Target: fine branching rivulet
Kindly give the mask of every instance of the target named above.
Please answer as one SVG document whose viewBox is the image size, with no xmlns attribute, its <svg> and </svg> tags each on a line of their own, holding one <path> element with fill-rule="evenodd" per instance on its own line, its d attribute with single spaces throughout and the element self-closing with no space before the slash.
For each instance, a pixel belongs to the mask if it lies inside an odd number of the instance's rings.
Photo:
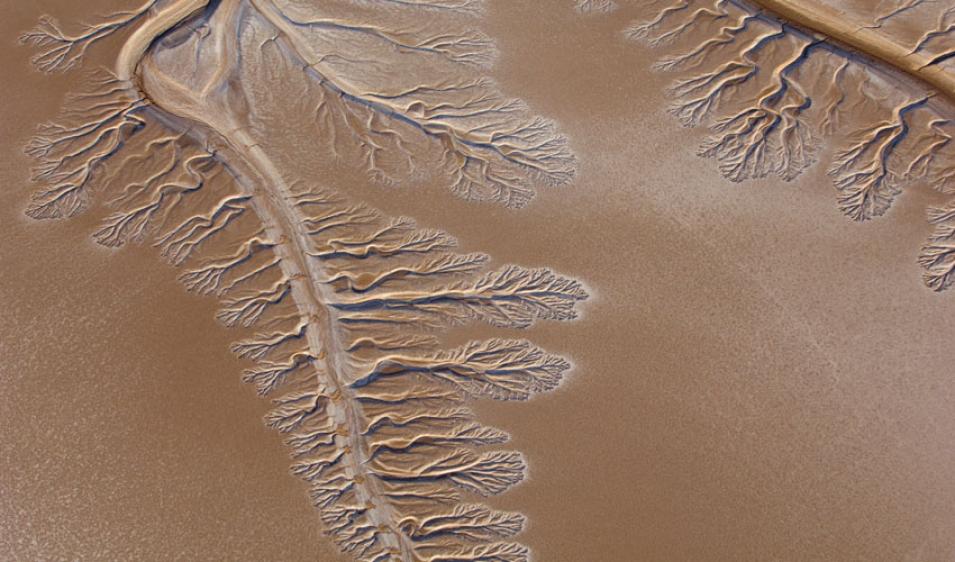
<svg viewBox="0 0 955 562">
<path fill-rule="evenodd" d="M 955 128 L 955 67 L 942 67 L 955 57 L 955 6 L 921 0 L 884 1 L 866 26 L 832 16 L 824 5 L 811 4 L 796 12 L 795 3 L 778 0 L 669 0 L 651 17 L 630 25 L 624 35 L 669 52 L 653 65 L 653 70 L 680 74 L 669 90 L 670 111 L 685 127 L 707 126 L 711 132 L 698 154 L 717 159 L 721 174 L 735 182 L 775 175 L 791 181 L 824 156 L 822 139 L 831 140 L 832 151 L 826 168 L 837 191 L 840 210 L 853 220 L 864 221 L 885 214 L 905 185 L 926 184 L 944 194 L 955 193 L 955 147 L 951 141 Z M 937 226 L 919 257 L 926 284 L 937 291 L 949 287 L 955 279 L 955 202 L 929 211 L 929 221 Z M 889 28 L 905 16 L 934 20 L 933 28 L 906 42 L 901 31 Z"/>
<path fill-rule="evenodd" d="M 437 331 L 476 320 L 500 328 L 524 328 L 539 320 L 570 320 L 586 294 L 580 283 L 547 270 L 507 266 L 489 268 L 486 254 L 455 252 L 455 240 L 444 232 L 418 227 L 410 218 L 392 218 L 334 191 L 327 178 L 320 188 L 289 180 L 264 143 L 264 106 L 275 90 L 257 83 L 256 72 L 272 73 L 285 90 L 301 89 L 300 102 L 320 126 L 316 143 L 339 155 L 350 151 L 374 178 L 398 181 L 424 158 L 439 164 L 455 194 L 518 206 L 529 200 L 533 179 L 562 183 L 573 174 L 574 159 L 550 122 L 532 115 L 522 103 L 504 98 L 489 79 L 472 77 L 493 59 L 493 43 L 470 25 L 483 6 L 479 0 L 381 0 L 353 3 L 347 11 L 276 0 L 154 0 L 74 32 L 48 17 L 22 38 L 39 48 L 33 63 L 47 73 L 78 67 L 89 46 L 117 31 L 129 32 L 113 70 L 90 73 L 85 90 L 70 96 L 60 120 L 42 126 L 25 150 L 39 161 L 33 179 L 41 185 L 26 213 L 35 218 L 59 218 L 106 207 L 95 241 L 113 248 L 131 241 L 151 241 L 166 260 L 182 268 L 181 280 L 189 290 L 221 298 L 220 322 L 251 331 L 232 350 L 252 363 L 242 378 L 276 403 L 265 421 L 285 436 L 294 458 L 292 472 L 305 480 L 329 536 L 345 551 L 361 561 L 448 561 L 525 562 L 529 549 L 510 540 L 525 526 L 522 514 L 495 510 L 474 500 L 503 492 L 525 478 L 525 460 L 519 452 L 499 447 L 508 440 L 507 432 L 478 423 L 468 405 L 472 399 L 523 400 L 556 387 L 571 364 L 522 339 L 486 339 L 444 349 Z"/>
</svg>

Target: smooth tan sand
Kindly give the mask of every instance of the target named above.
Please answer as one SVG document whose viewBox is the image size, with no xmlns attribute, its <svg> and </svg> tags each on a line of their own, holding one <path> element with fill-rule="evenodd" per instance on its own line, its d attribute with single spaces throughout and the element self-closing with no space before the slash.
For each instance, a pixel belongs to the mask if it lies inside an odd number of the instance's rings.
<svg viewBox="0 0 955 562">
<path fill-rule="evenodd" d="M 494 73 L 505 93 L 526 99 L 534 112 L 556 119 L 579 159 L 578 177 L 568 186 L 541 188 L 529 207 L 516 211 L 454 199 L 443 184 L 382 187 L 344 164 L 331 166 L 307 145 L 277 138 L 267 149 L 294 177 L 319 178 L 393 216 L 403 214 L 456 235 L 465 251 L 486 251 L 499 263 L 545 266 L 585 281 L 592 294 L 579 321 L 510 332 L 572 358 L 576 368 L 558 391 L 523 404 L 479 404 L 481 420 L 509 431 L 529 461 L 529 480 L 490 503 L 525 513 L 531 522 L 521 538 L 541 561 L 628 560 L 948 560 L 954 555 L 955 489 L 948 474 L 955 452 L 950 361 L 947 356 L 955 308 L 950 293 L 935 294 L 923 285 L 914 255 L 929 232 L 923 209 L 938 198 L 924 189 L 909 189 L 879 221 L 856 225 L 841 214 L 823 165 L 811 168 L 790 184 L 774 178 L 735 185 L 721 177 L 711 161 L 693 155 L 706 131 L 682 128 L 663 111 L 669 77 L 647 72 L 659 55 L 621 37 L 624 25 L 651 13 L 628 5 L 608 17 L 584 18 L 567 1 L 547 4 L 492 2 L 484 30 L 497 40 L 501 56 Z M 235 336 L 214 321 L 215 302 L 185 293 L 150 246 L 107 251 L 89 242 L 93 217 L 54 223 L 33 223 L 21 214 L 28 201 L 28 160 L 19 151 L 35 124 L 55 114 L 71 76 L 43 77 L 29 70 L 25 48 L 4 50 L 5 90 L 0 298 L 6 303 L 0 348 L 0 473 L 6 474 L 0 499 L 0 557 L 16 559 L 134 559 L 337 560 L 299 481 L 290 476 L 282 440 L 260 424 L 267 405 L 238 379 L 244 365 L 227 352 Z M 69 16 L 58 1 L 9 7 L 4 34 L 12 39 L 45 11 Z M 501 334 L 498 330 L 467 328 L 449 334 L 453 342 Z"/>
</svg>

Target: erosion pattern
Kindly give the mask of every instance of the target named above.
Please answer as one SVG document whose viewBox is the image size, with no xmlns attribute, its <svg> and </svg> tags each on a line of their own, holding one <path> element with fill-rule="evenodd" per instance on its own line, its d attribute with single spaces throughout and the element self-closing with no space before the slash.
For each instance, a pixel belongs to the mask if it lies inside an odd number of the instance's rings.
<svg viewBox="0 0 955 562">
<path fill-rule="evenodd" d="M 614 0 L 576 0 L 576 8 L 581 13 L 608 13 L 615 10 L 618 6 Z"/>
<path fill-rule="evenodd" d="M 948 3 L 922 0 L 883 1 L 873 15 L 871 7 L 861 11 L 870 20 L 854 22 L 843 12 L 810 0 L 682 0 L 668 3 L 651 18 L 631 25 L 625 35 L 670 52 L 653 65 L 653 70 L 680 74 L 668 93 L 673 101 L 668 110 L 686 127 L 707 126 L 711 133 L 699 150 L 701 156 L 716 158 L 721 173 L 734 182 L 774 175 L 790 181 L 825 156 L 829 161 L 827 170 L 837 191 L 839 208 L 848 217 L 860 222 L 885 214 L 905 185 L 925 183 L 944 194 L 955 194 L 955 122 L 955 70 L 946 65 L 955 55 L 955 8 Z M 927 211 L 934 229 L 918 257 L 926 284 L 936 291 L 948 288 L 955 279 L 955 200 Z M 913 15 L 931 23 L 927 29 L 900 21 Z M 821 139 L 832 140 L 833 154 L 824 153 Z M 912 38 L 905 29 L 921 29 Z"/>
<path fill-rule="evenodd" d="M 446 350 L 434 331 L 477 320 L 501 328 L 524 328 L 539 320 L 570 320 L 586 294 L 580 283 L 550 271 L 512 266 L 490 269 L 485 254 L 455 252 L 455 240 L 444 232 L 418 227 L 409 218 L 391 218 L 330 189 L 287 179 L 260 140 L 265 123 L 257 114 L 278 83 L 307 99 L 324 144 L 353 154 L 374 178 L 395 177 L 400 166 L 414 167 L 420 158 L 439 163 L 455 194 L 518 206 L 529 199 L 532 179 L 563 182 L 573 173 L 573 158 L 549 122 L 531 115 L 521 103 L 502 97 L 490 80 L 473 78 L 493 57 L 493 44 L 468 24 L 482 6 L 475 0 L 370 0 L 359 2 L 290 3 L 273 0 L 148 2 L 70 34 L 49 17 L 23 38 L 40 49 L 33 60 L 42 71 L 60 71 L 79 65 L 89 46 L 117 30 L 131 28 L 113 70 L 91 73 L 86 90 L 71 95 L 59 121 L 42 126 L 26 150 L 39 160 L 33 179 L 41 185 L 26 213 L 35 218 L 66 218 L 89 208 L 107 208 L 94 240 L 112 248 L 133 241 L 152 241 L 166 260 L 183 268 L 181 280 L 189 290 L 221 297 L 220 322 L 249 331 L 232 349 L 252 364 L 242 378 L 276 403 L 265 422 L 286 436 L 294 461 L 292 472 L 304 479 L 327 532 L 343 551 L 362 561 L 527 561 L 529 550 L 510 539 L 522 530 L 525 516 L 476 503 L 476 497 L 499 494 L 522 480 L 527 467 L 520 452 L 497 448 L 508 440 L 507 432 L 478 423 L 468 405 L 473 399 L 522 400 L 556 387 L 571 364 L 521 339 L 484 339 Z M 277 82 L 263 86 L 261 72 L 272 73 Z"/>
</svg>

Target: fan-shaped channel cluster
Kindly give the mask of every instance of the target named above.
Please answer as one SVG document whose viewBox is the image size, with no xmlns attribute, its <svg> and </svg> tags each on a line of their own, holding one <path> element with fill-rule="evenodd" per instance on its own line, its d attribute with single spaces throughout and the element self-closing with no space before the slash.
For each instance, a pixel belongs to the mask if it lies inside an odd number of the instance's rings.
<svg viewBox="0 0 955 562">
<path fill-rule="evenodd" d="M 55 184 L 41 190 L 29 213 L 37 217 L 69 216 L 86 207 L 89 184 L 108 191 L 110 211 L 94 238 L 108 247 L 150 238 L 169 261 L 183 267 L 182 282 L 192 291 L 217 295 L 224 301 L 218 317 L 226 326 L 255 327 L 259 333 L 234 345 L 234 352 L 256 363 L 242 377 L 264 395 L 275 396 L 276 407 L 267 417 L 268 424 L 286 435 L 295 460 L 292 471 L 310 483 L 311 496 L 331 534 L 343 549 L 363 560 L 524 560 L 527 549 L 505 541 L 522 529 L 523 517 L 471 503 L 465 496 L 500 494 L 524 478 L 525 464 L 520 452 L 483 448 L 505 444 L 508 434 L 477 422 L 466 404 L 477 397 L 513 401 L 555 388 L 570 364 L 524 340 L 490 339 L 442 351 L 433 329 L 479 320 L 501 327 L 525 327 L 539 319 L 567 320 L 575 317 L 575 304 L 587 296 L 579 283 L 546 270 L 509 266 L 486 272 L 487 255 L 454 253 L 455 240 L 444 232 L 419 228 L 409 218 L 392 219 L 326 191 L 306 190 L 284 193 L 284 203 L 271 207 L 292 209 L 295 227 L 285 233 L 270 217 L 254 190 L 244 189 L 210 153 L 157 125 L 115 82 L 103 81 L 99 93 L 75 99 L 109 99 L 103 107 L 126 108 L 118 115 L 86 107 L 91 125 L 45 126 L 31 147 L 44 146 L 42 170 L 59 170 L 76 155 L 93 163 L 87 183 L 44 173 L 37 177 Z M 102 120 L 137 124 L 110 134 L 94 124 Z M 85 113 L 74 109 L 67 118 Z"/>
<path fill-rule="evenodd" d="M 209 80 L 228 81 L 231 96 L 237 86 L 242 89 L 253 126 L 263 127 L 260 106 L 278 102 L 297 118 L 294 133 L 314 144 L 318 157 L 364 170 L 371 179 L 391 185 L 429 177 L 444 182 L 455 195 L 469 200 L 501 203 L 510 207 L 523 207 L 535 196 L 535 184 L 564 184 L 575 175 L 576 160 L 552 121 L 533 114 L 523 101 L 505 96 L 486 71 L 498 54 L 492 39 L 474 27 L 476 10 L 440 9 L 439 3 L 345 2 L 294 2 L 287 0 L 226 0 L 192 33 L 153 53 L 157 66 L 188 89 L 210 95 L 223 95 Z M 287 86 L 279 91 L 261 86 L 277 80 Z M 225 52 L 216 43 L 232 44 Z"/>
<path fill-rule="evenodd" d="M 955 147 L 951 141 L 955 126 L 951 120 L 954 109 L 945 96 L 907 77 L 944 62 L 951 49 L 939 48 L 939 39 L 950 38 L 955 9 L 916 0 L 880 15 L 864 33 L 871 35 L 888 21 L 918 8 L 939 11 L 936 28 L 899 50 L 909 52 L 914 61 L 924 60 L 924 65 L 902 71 L 842 49 L 824 36 L 793 25 L 760 6 L 741 0 L 682 0 L 666 6 L 652 17 L 627 28 L 626 36 L 671 51 L 653 66 L 656 71 L 681 73 L 669 90 L 670 112 L 689 128 L 706 124 L 711 132 L 698 154 L 717 159 L 722 175 L 735 182 L 775 175 L 791 181 L 816 162 L 821 154 L 821 138 L 833 139 L 835 149 L 828 171 L 838 192 L 838 207 L 851 219 L 862 221 L 883 215 L 906 184 L 921 181 L 946 194 L 955 190 Z M 931 222 L 942 222 L 921 255 L 927 285 L 938 290 L 950 286 L 955 263 L 954 240 L 946 209 L 932 210 Z M 891 44 L 900 38 L 882 35 Z"/>
</svg>

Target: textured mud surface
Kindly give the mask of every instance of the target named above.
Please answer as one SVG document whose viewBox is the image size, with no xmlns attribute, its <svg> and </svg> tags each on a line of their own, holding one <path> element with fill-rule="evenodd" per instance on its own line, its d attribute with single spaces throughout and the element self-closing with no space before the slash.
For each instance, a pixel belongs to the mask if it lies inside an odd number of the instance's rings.
<svg viewBox="0 0 955 562">
<path fill-rule="evenodd" d="M 260 12 L 274 5 L 305 24 L 292 3 L 248 4 L 254 9 L 199 14 L 150 51 L 131 90 L 110 79 L 79 75 L 100 65 L 116 73 L 116 55 L 143 19 L 97 43 L 74 73 L 45 76 L 27 70 L 25 47 L 3 55 L 17 78 L 6 84 L 11 134 L 3 204 L 0 288 L 8 320 L 2 324 L 2 463 L 10 477 L 0 498 L 0 551 L 12 558 L 336 559 L 331 538 L 360 553 L 366 544 L 399 544 L 397 556 L 521 559 L 525 543 L 539 560 L 951 560 L 955 494 L 948 472 L 955 449 L 948 345 L 955 303 L 923 286 L 912 252 L 931 232 L 923 210 L 947 204 L 926 179 L 913 176 L 879 221 L 851 222 L 833 202 L 833 156 L 878 120 L 890 124 L 901 95 L 929 95 L 918 83 L 849 58 L 840 80 L 862 80 L 869 101 L 838 102 L 830 137 L 817 131 L 802 144 L 816 159 L 785 185 L 770 158 L 765 176 L 732 186 L 692 149 L 716 132 L 673 127 L 671 75 L 646 71 L 680 43 L 651 50 L 636 45 L 620 31 L 658 16 L 660 6 L 563 0 L 552 5 L 456 2 L 450 12 L 424 2 L 359 2 L 307 16 L 331 37 L 297 60 Z M 811 132 L 838 90 L 813 91 L 804 70 L 770 71 L 800 54 L 800 36 L 786 33 L 760 54 L 755 95 L 725 94 L 712 113 L 743 111 L 779 80 L 785 87 L 780 123 Z M 524 153 L 544 145 L 541 169 L 504 158 L 506 151 L 464 141 L 502 120 L 436 127 L 452 106 L 504 112 L 541 143 L 517 144 Z M 61 15 L 62 27 L 91 18 L 87 6 L 19 6 L 10 41 L 45 11 Z M 53 119 L 30 148 L 50 165 L 37 173 L 45 194 L 31 201 L 22 146 L 37 122 Z M 87 192 L 60 160 L 100 134 Z M 420 51 L 436 46 L 429 21 L 468 38 L 468 60 Z M 407 87 L 407 81 L 432 83 L 441 96 L 379 106 L 368 100 Z M 798 63 L 836 77 L 838 53 L 819 44 Z M 935 97 L 904 115 L 905 134 L 917 137 L 939 107 Z M 283 401 L 267 416 L 280 435 L 261 430 L 254 389 Z M 365 60 L 352 45 L 380 46 L 383 32 L 404 44 Z M 470 101 L 448 88 L 463 78 L 487 77 Z M 413 61 L 395 75 L 372 64 L 397 52 Z M 213 32 L 226 15 L 242 30 L 238 44 Z M 304 485 L 287 475 L 284 440 L 289 438 Z M 474 398 L 515 398 L 550 389 L 561 377 L 562 389 L 519 404 Z M 93 135 L 74 135 L 99 109 L 108 123 Z M 77 212 L 71 221 L 29 221 L 23 208 L 37 215 Z M 486 171 L 482 189 L 455 189 L 462 179 Z M 697 47 L 712 35 L 688 28 L 683 48 Z M 923 145 L 941 144 L 932 168 L 951 162 L 942 136 Z M 563 320 L 573 308 L 587 312 L 575 322 L 527 322 L 541 316 Z M 813 100 L 812 108 L 793 116 L 797 90 Z M 738 57 L 681 69 L 687 78 Z M 531 477 L 504 495 L 483 499 L 526 474 Z M 570 279 L 585 279 L 592 296 L 582 309 L 580 286 Z M 303 496 L 303 487 L 326 516 L 322 524 Z M 343 59 L 319 61 L 311 55 L 329 50 Z M 224 65 L 220 53 L 243 53 Z M 54 118 L 61 104 L 74 113 Z"/>
<path fill-rule="evenodd" d="M 505 98 L 481 72 L 495 57 L 490 38 L 468 27 L 481 2 L 372 3 L 368 6 L 230 0 L 219 2 L 156 0 L 71 31 L 49 16 L 20 39 L 38 49 L 32 64 L 47 74 L 74 70 L 97 41 L 131 27 L 113 68 L 92 72 L 81 80 L 86 88 L 69 95 L 62 115 L 40 127 L 25 149 L 37 162 L 32 179 L 41 185 L 25 213 L 35 219 L 69 218 L 90 209 L 96 191 L 108 211 L 92 238 L 106 248 L 148 240 L 168 262 L 184 269 L 179 278 L 190 291 L 220 296 L 223 306 L 215 317 L 227 327 L 255 328 L 258 332 L 232 346 L 234 353 L 256 364 L 242 376 L 276 404 L 265 423 L 285 435 L 295 461 L 291 472 L 309 482 L 309 493 L 330 538 L 358 560 L 528 560 L 527 547 L 507 541 L 523 530 L 524 515 L 492 509 L 471 499 L 500 494 L 524 479 L 526 464 L 519 451 L 490 449 L 508 442 L 508 433 L 477 422 L 467 403 L 478 398 L 520 400 L 556 388 L 570 363 L 522 339 L 478 339 L 454 348 L 441 347 L 436 331 L 478 320 L 500 328 L 526 328 L 538 320 L 573 320 L 577 302 L 587 297 L 580 283 L 546 270 L 507 266 L 487 272 L 488 255 L 454 253 L 455 239 L 441 231 L 417 227 L 410 218 L 391 218 L 345 197 L 329 183 L 287 179 L 261 139 L 282 132 L 268 122 L 269 112 L 286 112 L 314 123 L 299 129 L 301 143 L 315 135 L 317 157 L 346 159 L 376 182 L 396 183 L 428 169 L 462 198 L 521 207 L 532 197 L 531 180 L 563 184 L 574 174 L 574 158 L 550 122 L 530 114 L 520 101 Z"/>
<path fill-rule="evenodd" d="M 673 101 L 669 110 L 685 127 L 707 126 L 711 132 L 697 153 L 718 160 L 720 173 L 735 182 L 775 175 L 789 182 L 822 159 L 836 189 L 839 209 L 852 220 L 863 221 L 884 215 L 903 189 L 919 183 L 947 195 L 955 188 L 955 145 L 951 142 L 955 126 L 955 77 L 949 64 L 955 52 L 955 10 L 943 3 L 925 2 L 882 3 L 874 14 L 852 4 L 798 3 L 787 0 L 742 1 L 720 0 L 691 0 L 661 4 L 654 16 L 629 25 L 625 35 L 667 52 L 652 67 L 655 71 L 679 75 L 669 89 Z M 950 202 L 929 208 L 928 219 L 935 227 L 918 256 L 927 286 L 939 291 L 951 285 L 955 269 L 953 208 Z"/>
</svg>

